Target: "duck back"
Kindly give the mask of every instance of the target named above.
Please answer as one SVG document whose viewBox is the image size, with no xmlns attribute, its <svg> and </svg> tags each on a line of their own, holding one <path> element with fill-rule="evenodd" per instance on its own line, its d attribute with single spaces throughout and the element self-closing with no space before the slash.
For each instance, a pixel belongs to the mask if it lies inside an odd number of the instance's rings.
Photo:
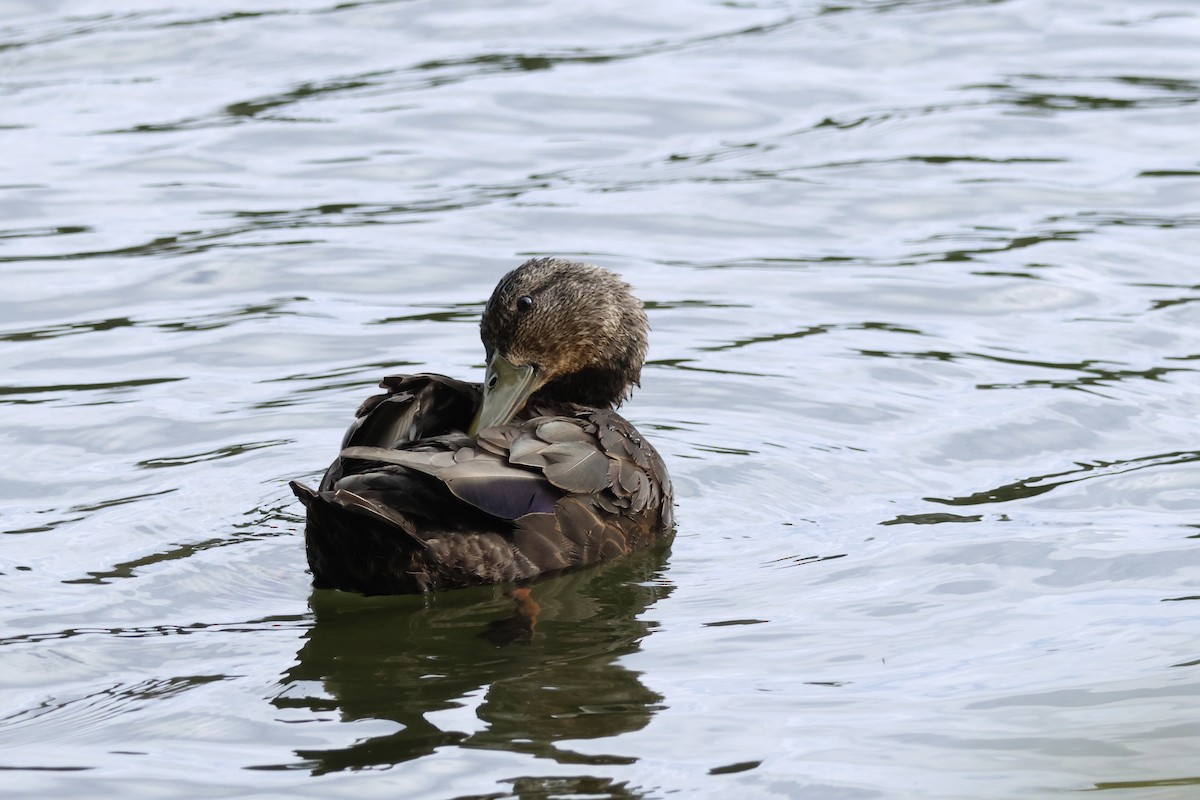
<svg viewBox="0 0 1200 800">
<path fill-rule="evenodd" d="M 480 404 L 481 387 L 434 374 L 389 377 L 380 384 L 386 391 L 363 402 L 344 439 L 342 452 L 328 469 L 316 491 L 293 481 L 292 488 L 307 508 L 306 547 L 315 586 L 373 594 L 419 593 L 471 585 L 522 581 L 614 558 L 670 537 L 673 525 L 671 484 L 664 463 L 652 446 L 615 411 L 570 405 L 529 407 L 511 423 L 482 430 L 476 438 L 463 435 Z"/>
</svg>

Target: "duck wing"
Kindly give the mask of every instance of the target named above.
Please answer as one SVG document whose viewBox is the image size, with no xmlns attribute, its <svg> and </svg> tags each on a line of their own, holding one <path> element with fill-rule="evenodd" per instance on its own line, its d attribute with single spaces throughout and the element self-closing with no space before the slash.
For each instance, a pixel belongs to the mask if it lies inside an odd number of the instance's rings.
<svg viewBox="0 0 1200 800">
<path fill-rule="evenodd" d="M 367 400 L 345 438 L 346 444 L 316 492 L 295 484 L 296 493 L 308 508 L 307 544 L 315 584 L 369 593 L 420 592 L 471 584 L 518 581 L 615 557 L 659 539 L 671 529 L 670 484 L 660 458 L 628 422 L 609 410 L 554 409 L 552 413 L 481 431 L 477 439 L 462 434 L 478 403 L 478 387 L 435 376 L 415 376 L 384 381 L 388 393 Z"/>
<path fill-rule="evenodd" d="M 482 396 L 480 386 L 437 374 L 394 375 L 383 379 L 379 385 L 386 392 L 368 397 L 356 411 L 355 418 L 343 437 L 342 447 L 369 446 L 384 448 L 402 447 L 427 438 L 465 430 L 469 425 Z M 340 457 L 327 469 L 320 486 L 322 491 L 330 490 L 343 475 Z"/>
<path fill-rule="evenodd" d="M 662 503 L 666 470 L 657 454 L 638 436 L 630 424 L 612 412 L 590 410 L 574 416 L 540 416 L 521 423 L 484 429 L 477 439 L 455 434 L 434 437 L 401 449 L 359 445 L 343 448 L 341 458 L 403 467 L 426 475 L 444 485 L 456 498 L 500 519 L 515 520 L 530 513 L 553 513 L 555 505 L 565 497 L 585 498 L 601 510 L 643 512 Z"/>
<path fill-rule="evenodd" d="M 572 415 L 534 418 L 513 438 L 508 460 L 540 471 L 547 481 L 565 494 L 551 514 L 530 514 L 515 520 L 514 542 L 528 552 L 555 552 L 567 557 L 572 568 L 618 557 L 667 537 L 673 532 L 672 490 L 666 467 L 653 447 L 641 437 L 633 426 L 614 411 L 586 409 Z M 482 431 L 479 438 L 482 445 L 488 445 L 488 431 Z"/>
<path fill-rule="evenodd" d="M 374 465 L 394 465 L 425 475 L 442 484 L 456 498 L 498 519 L 513 520 L 530 513 L 550 513 L 563 495 L 538 472 L 515 467 L 501 456 L 476 446 L 468 439 L 453 450 L 409 449 L 399 450 L 365 446 L 352 446 L 341 451 L 341 458 L 369 462 Z"/>
</svg>

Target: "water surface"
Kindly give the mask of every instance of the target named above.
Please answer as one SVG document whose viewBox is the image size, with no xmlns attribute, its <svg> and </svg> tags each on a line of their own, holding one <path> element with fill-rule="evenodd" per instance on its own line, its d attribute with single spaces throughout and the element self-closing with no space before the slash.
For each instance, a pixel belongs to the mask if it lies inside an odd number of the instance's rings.
<svg viewBox="0 0 1200 800">
<path fill-rule="evenodd" d="M 63 3 L 0 2 L 0 265 L 7 290 L 0 294 L 0 603 L 0 759 L 6 790 L 22 796 L 502 797 L 1025 798 L 1094 791 L 1117 797 L 1188 797 L 1200 790 L 1200 440 L 1199 436 L 1200 13 L 1193 2 L 894 0 L 627 3 L 315 2 Z M 531 637 L 515 634 L 502 588 L 374 600 L 310 590 L 299 515 L 285 481 L 320 475 L 355 407 L 384 374 L 430 370 L 470 379 L 483 371 L 477 317 L 498 276 L 533 254 L 578 257 L 620 270 L 645 300 L 653 329 L 650 362 L 626 415 L 659 445 L 676 481 L 678 534 L 672 548 L 537 586 L 544 613 Z"/>
</svg>

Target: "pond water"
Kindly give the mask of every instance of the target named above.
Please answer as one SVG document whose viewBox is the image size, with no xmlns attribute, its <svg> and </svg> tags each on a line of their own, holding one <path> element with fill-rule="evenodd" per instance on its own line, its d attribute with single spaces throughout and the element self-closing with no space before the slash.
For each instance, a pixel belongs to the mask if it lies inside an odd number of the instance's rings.
<svg viewBox="0 0 1200 800">
<path fill-rule="evenodd" d="M 1029 798 L 1088 791 L 1119 798 L 1196 797 L 1200 776 L 1200 9 L 1194 0 L 785 0 L 564 3 L 437 2 L 0 0 L 0 405 L 0 758 L 5 792 L 25 797 L 784 798 Z M 660 447 L 676 482 L 678 534 L 671 548 L 537 585 L 543 615 L 532 641 L 503 643 L 510 602 L 499 588 L 372 600 L 311 589 L 290 479 L 315 479 L 332 457 L 354 409 L 383 375 L 426 370 L 479 379 L 478 315 L 498 276 L 533 254 L 592 260 L 621 272 L 646 302 L 653 329 L 649 364 L 625 414 Z"/>
</svg>

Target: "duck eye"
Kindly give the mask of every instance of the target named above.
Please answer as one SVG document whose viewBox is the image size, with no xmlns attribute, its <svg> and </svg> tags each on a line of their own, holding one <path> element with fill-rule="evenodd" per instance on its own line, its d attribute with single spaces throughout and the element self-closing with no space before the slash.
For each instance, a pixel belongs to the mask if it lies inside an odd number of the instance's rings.
<svg viewBox="0 0 1200 800">
<path fill-rule="evenodd" d="M 518 312 L 525 313 L 532 309 L 534 304 L 532 297 L 525 295 L 520 297 L 519 297 L 516 303 L 516 308 Z"/>
</svg>

